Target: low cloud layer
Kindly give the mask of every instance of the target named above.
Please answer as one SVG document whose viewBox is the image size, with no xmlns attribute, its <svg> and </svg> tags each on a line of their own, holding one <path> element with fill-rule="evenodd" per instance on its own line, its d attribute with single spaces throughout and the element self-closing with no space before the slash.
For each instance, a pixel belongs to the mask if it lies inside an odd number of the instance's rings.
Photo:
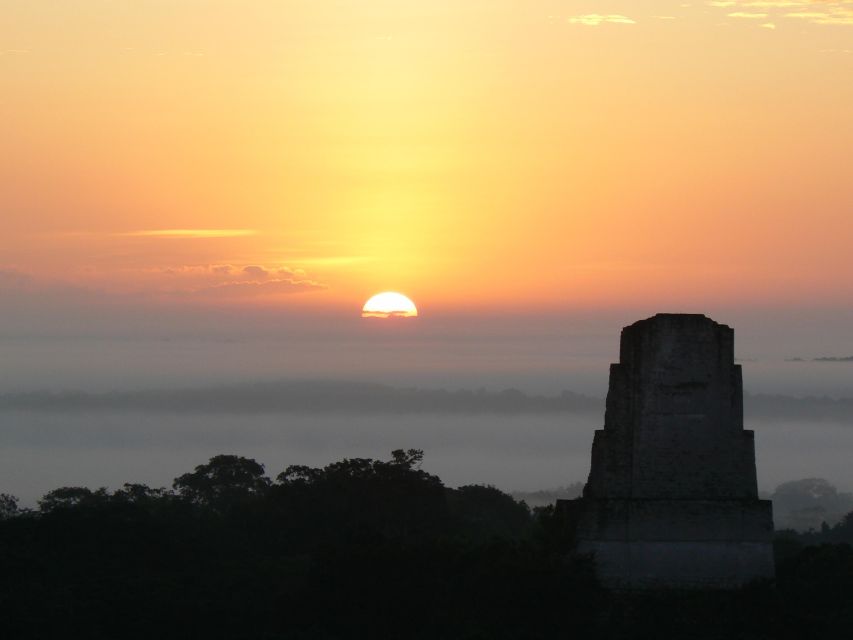
<svg viewBox="0 0 853 640">
<path fill-rule="evenodd" d="M 312 280 L 287 278 L 283 279 L 266 280 L 262 282 L 252 281 L 225 283 L 192 291 L 191 295 L 195 297 L 218 298 L 226 299 L 263 297 L 326 289 L 326 285 Z"/>
<path fill-rule="evenodd" d="M 189 265 L 149 271 L 149 278 L 153 285 L 168 295 L 185 296 L 200 299 L 232 299 L 259 298 L 326 289 L 327 285 L 312 278 L 303 270 L 280 265 L 272 266 L 257 264 L 241 265 L 223 264 Z M 166 282 L 155 280 L 158 275 L 168 275 Z"/>
<path fill-rule="evenodd" d="M 260 298 L 327 289 L 326 284 L 310 277 L 306 271 L 285 266 L 214 264 L 202 264 L 136 269 L 106 274 L 97 272 L 88 273 L 74 281 L 39 278 L 12 267 L 0 267 L 0 294 L 32 297 L 36 300 L 59 299 L 92 299 L 108 302 L 133 296 L 137 299 L 146 298 L 217 300 Z"/>
<path fill-rule="evenodd" d="M 565 391 L 558 395 L 535 395 L 512 389 L 500 391 L 403 388 L 371 383 L 319 381 L 283 382 L 186 389 L 131 391 L 105 393 L 62 392 L 35 392 L 0 395 L 0 411 L 70 412 L 119 411 L 154 413 L 243 414 L 310 413 L 395 414 L 429 413 L 448 414 L 538 414 L 583 413 L 603 415 L 604 402 L 601 398 Z M 760 419 L 828 421 L 853 424 L 853 398 L 804 397 L 764 394 L 745 394 L 746 419 Z"/>
</svg>

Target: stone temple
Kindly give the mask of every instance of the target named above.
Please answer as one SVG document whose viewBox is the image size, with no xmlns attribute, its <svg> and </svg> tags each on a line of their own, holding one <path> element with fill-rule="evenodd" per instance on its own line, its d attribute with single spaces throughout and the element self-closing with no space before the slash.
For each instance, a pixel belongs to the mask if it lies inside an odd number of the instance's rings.
<svg viewBox="0 0 853 640">
<path fill-rule="evenodd" d="M 736 588 L 754 579 L 774 577 L 772 508 L 769 500 L 758 500 L 753 432 L 743 429 L 741 366 L 734 364 L 734 330 L 702 315 L 660 314 L 622 329 L 619 363 L 611 365 L 604 429 L 595 431 L 590 474 L 582 498 L 562 505 L 574 523 L 578 551 L 593 554 L 599 578 L 606 587 L 621 589 L 664 588 Z"/>
</svg>

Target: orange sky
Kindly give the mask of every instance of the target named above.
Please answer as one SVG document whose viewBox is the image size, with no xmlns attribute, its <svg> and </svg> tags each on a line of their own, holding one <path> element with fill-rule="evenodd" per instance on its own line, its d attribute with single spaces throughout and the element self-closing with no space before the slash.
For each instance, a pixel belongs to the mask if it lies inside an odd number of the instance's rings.
<svg viewBox="0 0 853 640">
<path fill-rule="evenodd" d="M 664 1 L 344 0 L 83 0 L 59 3 L 5 0 L 0 23 L 0 271 L 42 282 L 61 282 L 119 296 L 198 303 L 340 306 L 358 308 L 371 293 L 391 289 L 406 292 L 422 307 L 606 307 L 652 301 L 678 308 L 699 303 L 837 304 L 853 295 L 853 0 L 742 0 L 685 3 Z"/>
</svg>

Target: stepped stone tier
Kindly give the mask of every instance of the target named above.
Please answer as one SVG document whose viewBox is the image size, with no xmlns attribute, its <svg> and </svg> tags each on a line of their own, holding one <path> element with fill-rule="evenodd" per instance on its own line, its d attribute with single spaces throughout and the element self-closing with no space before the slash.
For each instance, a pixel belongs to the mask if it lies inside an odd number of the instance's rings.
<svg viewBox="0 0 853 640">
<path fill-rule="evenodd" d="M 754 579 L 774 577 L 772 508 L 769 500 L 758 500 L 753 432 L 743 429 L 741 366 L 734 364 L 734 330 L 702 315 L 660 314 L 622 329 L 619 363 L 611 365 L 604 429 L 595 432 L 589 478 L 582 498 L 563 505 L 575 523 L 575 537 L 579 552 L 594 554 L 598 575 L 604 586 L 622 589 L 651 588 L 736 588 Z"/>
</svg>

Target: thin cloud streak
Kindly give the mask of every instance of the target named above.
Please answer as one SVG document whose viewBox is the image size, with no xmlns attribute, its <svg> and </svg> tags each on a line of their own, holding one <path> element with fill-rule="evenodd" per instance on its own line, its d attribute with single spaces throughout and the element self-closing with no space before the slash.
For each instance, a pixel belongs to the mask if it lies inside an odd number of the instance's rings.
<svg viewBox="0 0 853 640">
<path fill-rule="evenodd" d="M 579 24 L 587 26 L 598 26 L 605 23 L 616 24 L 621 24 L 632 25 L 637 23 L 634 20 L 626 16 L 619 14 L 587 14 L 568 18 L 571 24 Z"/>
<path fill-rule="evenodd" d="M 115 235 L 127 237 L 179 238 L 190 238 L 194 239 L 215 238 L 243 237 L 256 235 L 257 231 L 253 229 L 160 229 L 158 230 L 143 230 L 120 233 Z"/>
<path fill-rule="evenodd" d="M 819 25 L 853 25 L 853 1 L 848 0 L 712 0 L 705 4 L 713 7 L 731 9 L 744 9 L 740 11 L 732 11 L 726 15 L 731 18 L 754 19 L 770 18 L 774 20 L 780 18 L 800 20 Z M 769 29 L 775 29 L 777 25 L 773 22 L 768 22 L 759 26 Z M 770 10 L 776 10 L 771 15 Z"/>
<path fill-rule="evenodd" d="M 369 256 L 330 256 L 328 257 L 300 258 L 289 259 L 288 262 L 293 264 L 323 266 L 345 266 L 354 264 L 367 263 L 376 259 Z"/>
</svg>

